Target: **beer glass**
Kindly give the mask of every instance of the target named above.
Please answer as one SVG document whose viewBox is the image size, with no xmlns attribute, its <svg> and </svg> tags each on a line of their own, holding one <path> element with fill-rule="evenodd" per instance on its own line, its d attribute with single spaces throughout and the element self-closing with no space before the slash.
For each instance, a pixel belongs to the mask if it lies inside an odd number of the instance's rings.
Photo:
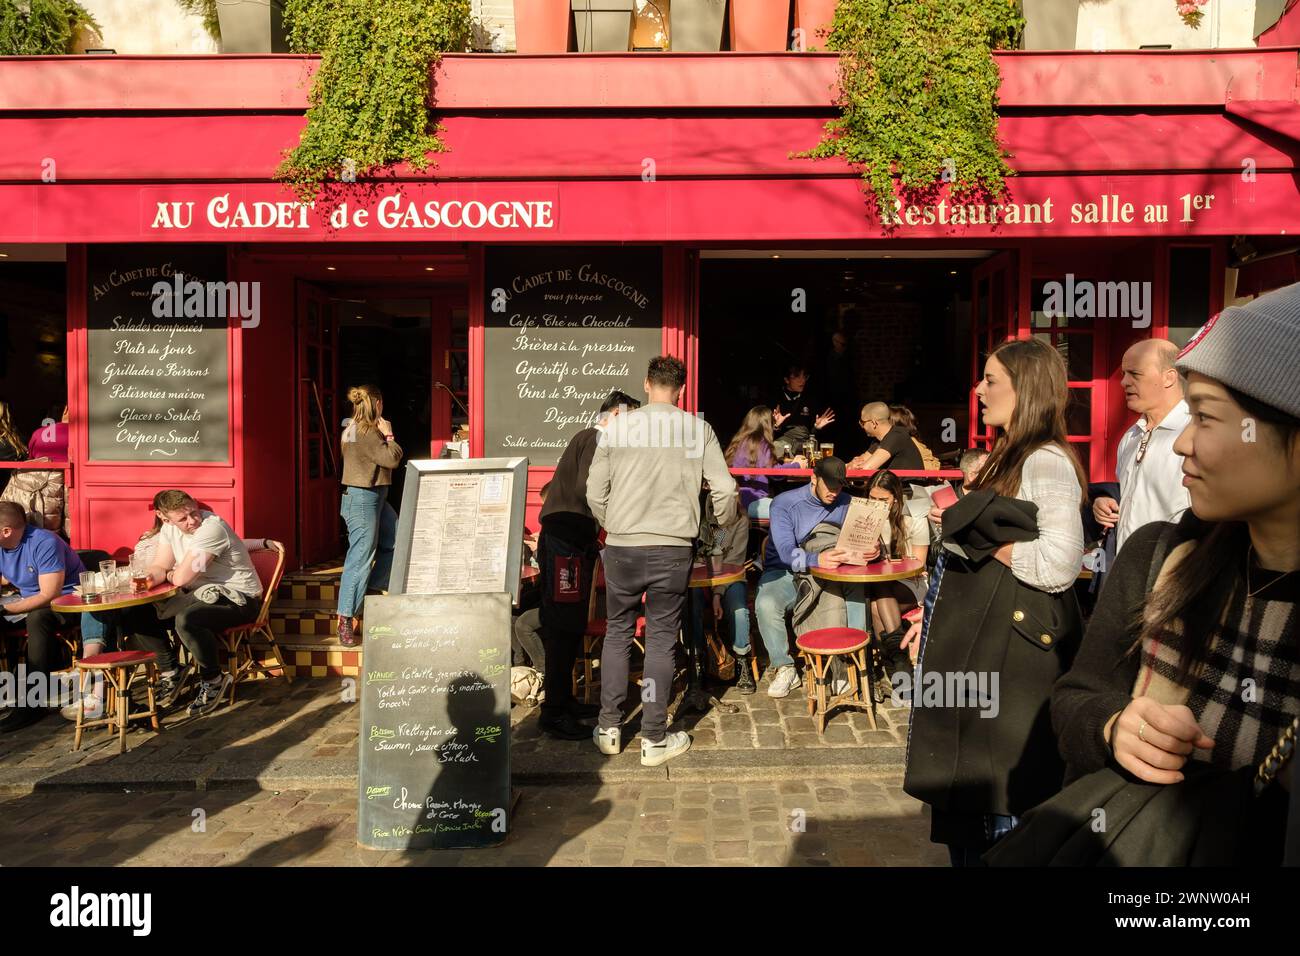
<svg viewBox="0 0 1300 956">
<path fill-rule="evenodd" d="M 132 556 L 130 564 L 131 576 L 131 592 L 138 594 L 149 590 L 148 567 L 142 558 Z"/>
</svg>

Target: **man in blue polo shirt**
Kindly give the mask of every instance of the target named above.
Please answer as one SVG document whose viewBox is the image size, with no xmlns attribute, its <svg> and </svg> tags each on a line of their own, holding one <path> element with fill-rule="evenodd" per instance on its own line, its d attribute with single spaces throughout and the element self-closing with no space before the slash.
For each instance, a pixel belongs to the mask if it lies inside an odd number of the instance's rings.
<svg viewBox="0 0 1300 956">
<path fill-rule="evenodd" d="M 85 621 L 69 620 L 51 609 L 50 602 L 63 594 L 71 593 L 84 568 L 78 556 L 64 540 L 55 533 L 29 525 L 23 508 L 11 502 L 0 501 L 0 577 L 18 589 L 18 600 L 7 600 L 0 608 L 4 616 L 25 615 L 23 622 L 28 636 L 26 655 L 28 675 L 38 674 L 45 678 L 58 665 L 60 644 L 56 631 L 79 623 L 86 628 L 94 627 L 88 614 Z M 38 721 L 49 711 L 44 706 L 27 706 L 25 688 L 19 687 L 18 704 L 0 724 L 0 733 L 9 733 Z"/>
<path fill-rule="evenodd" d="M 816 526 L 823 522 L 842 526 L 851 497 L 843 488 L 846 478 L 845 465 L 839 458 L 827 457 L 816 462 L 812 483 L 776 496 L 771 503 L 769 532 L 754 608 L 759 628 L 772 665 L 777 670 L 768 689 L 769 697 L 784 698 L 802 682 L 790 653 L 785 617 L 797 598 L 794 575 L 816 567 L 832 569 L 848 561 L 851 555 L 837 547 L 811 556 L 801 546 Z M 850 615 L 849 626 L 865 627 L 864 604 L 849 601 Z"/>
</svg>

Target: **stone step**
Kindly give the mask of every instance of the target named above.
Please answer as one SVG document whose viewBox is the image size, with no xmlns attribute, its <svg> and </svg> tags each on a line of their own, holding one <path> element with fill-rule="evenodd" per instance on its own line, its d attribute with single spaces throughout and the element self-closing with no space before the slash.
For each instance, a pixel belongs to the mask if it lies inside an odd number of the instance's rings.
<svg viewBox="0 0 1300 956">
<path fill-rule="evenodd" d="M 336 639 L 337 629 L 337 617 L 332 606 L 325 607 L 296 602 L 275 602 L 270 610 L 270 621 L 272 632 L 281 643 L 301 643 L 300 638 L 310 638 L 313 642 L 328 638 Z"/>
<path fill-rule="evenodd" d="M 339 582 L 343 568 L 339 562 L 331 563 L 304 570 L 285 572 L 277 592 L 277 600 L 307 600 L 332 602 L 337 600 Z"/>
</svg>

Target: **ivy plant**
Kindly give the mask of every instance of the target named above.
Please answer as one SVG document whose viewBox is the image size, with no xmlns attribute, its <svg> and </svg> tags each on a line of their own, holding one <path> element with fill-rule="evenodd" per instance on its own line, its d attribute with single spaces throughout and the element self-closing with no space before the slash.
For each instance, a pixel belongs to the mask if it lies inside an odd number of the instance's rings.
<svg viewBox="0 0 1300 956">
<path fill-rule="evenodd" d="M 320 63 L 311 88 L 305 128 L 297 146 L 288 152 L 275 175 L 291 186 L 305 203 L 315 199 L 333 183 L 354 181 L 400 160 L 420 171 L 428 167 L 428 154 L 445 151 L 436 126 L 431 127 L 428 104 L 431 70 L 441 53 L 466 50 L 471 36 L 470 0 L 286 0 L 285 13 L 291 50 L 320 54 Z"/>
<path fill-rule="evenodd" d="M 1005 192 L 1005 176 L 1012 174 L 997 136 L 999 73 L 991 51 L 1018 48 L 1024 25 L 1018 0 L 839 0 L 827 46 L 839 54 L 839 117 L 827 122 L 821 143 L 799 156 L 806 158 L 841 157 L 861 170 L 864 188 L 879 215 L 892 210 L 896 195 L 919 201 L 948 185 L 955 200 L 997 197 Z"/>
<path fill-rule="evenodd" d="M 97 31 L 101 28 L 91 14 L 79 3 L 68 0 L 0 0 L 0 55 L 59 55 L 67 53 L 70 45 L 81 27 L 88 26 Z"/>
<path fill-rule="evenodd" d="M 217 0 L 177 0 L 178 6 L 185 12 L 199 16 L 204 29 L 212 39 L 220 41 L 219 17 L 217 7 Z"/>
</svg>

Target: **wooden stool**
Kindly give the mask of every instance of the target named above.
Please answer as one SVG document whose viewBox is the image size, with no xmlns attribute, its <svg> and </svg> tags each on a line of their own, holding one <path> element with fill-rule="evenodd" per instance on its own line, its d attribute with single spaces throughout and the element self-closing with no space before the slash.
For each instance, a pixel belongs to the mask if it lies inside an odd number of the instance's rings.
<svg viewBox="0 0 1300 956">
<path fill-rule="evenodd" d="M 117 729 L 120 753 L 125 751 L 125 733 L 129 721 L 148 718 L 155 733 L 161 729 L 156 708 L 154 689 L 157 679 L 156 656 L 153 652 L 135 651 L 122 651 L 101 654 L 76 661 L 76 668 L 80 676 L 78 711 L 74 748 L 79 751 L 84 728 L 104 725 Z M 108 685 L 105 697 L 105 716 L 88 720 L 85 715 L 85 680 L 93 671 L 102 673 Z M 147 684 L 148 711 L 130 714 L 129 686 L 140 668 L 144 668 Z"/>
<path fill-rule="evenodd" d="M 871 637 L 867 632 L 855 628 L 835 627 L 815 630 L 798 637 L 795 644 L 805 658 L 810 679 L 807 684 L 808 714 L 816 717 L 818 732 L 823 733 L 829 712 L 840 706 L 855 708 L 867 712 L 871 729 L 876 730 L 875 698 L 863 685 L 868 678 L 866 649 Z M 832 661 L 837 657 L 842 659 L 846 667 L 848 688 L 844 694 L 829 693 L 827 685 Z"/>
</svg>

